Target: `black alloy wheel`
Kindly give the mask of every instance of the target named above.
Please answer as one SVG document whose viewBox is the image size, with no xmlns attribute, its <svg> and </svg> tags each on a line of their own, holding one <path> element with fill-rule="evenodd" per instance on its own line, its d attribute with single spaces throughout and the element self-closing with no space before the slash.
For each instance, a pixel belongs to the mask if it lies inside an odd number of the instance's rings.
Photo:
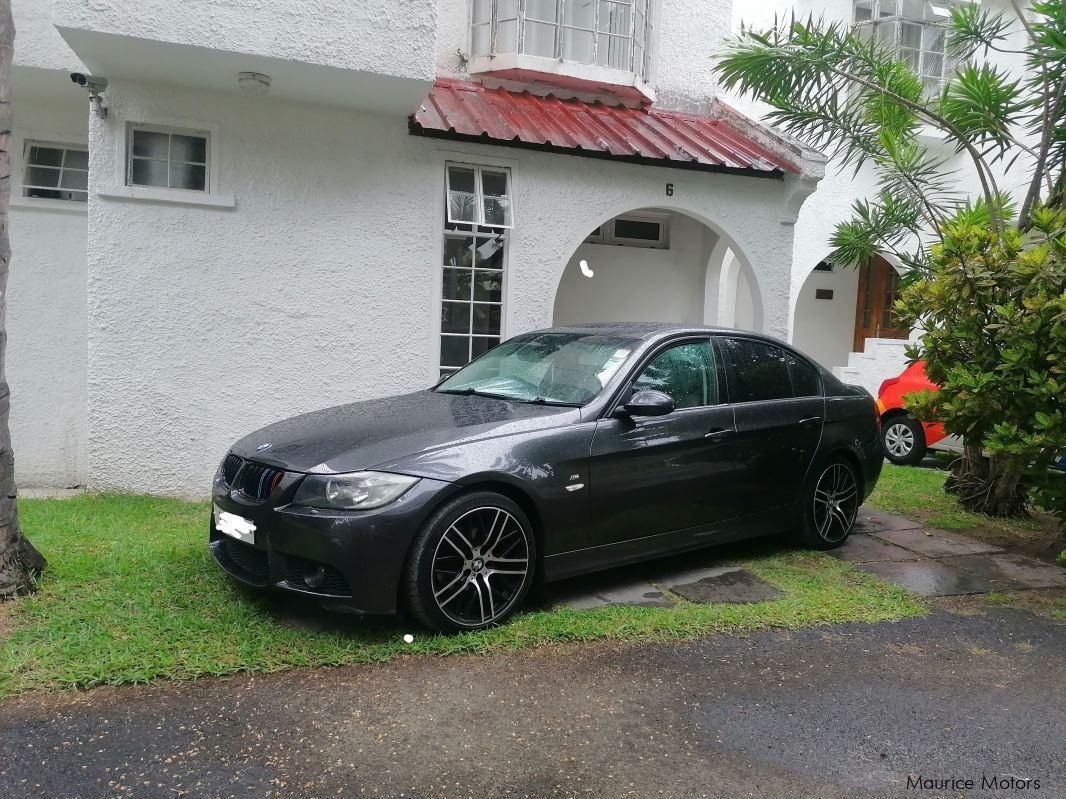
<svg viewBox="0 0 1066 799">
<path fill-rule="evenodd" d="M 415 543 L 408 563 L 406 583 L 407 606 L 418 621 L 430 628 L 444 632 L 482 629 L 500 624 L 515 611 L 530 588 L 536 566 L 536 545 L 529 520 L 518 505 L 499 493 L 482 491 L 461 496 L 445 505 L 428 520 Z"/>
<path fill-rule="evenodd" d="M 814 471 L 814 479 L 809 482 L 802 534 L 805 543 L 814 548 L 823 550 L 835 548 L 843 544 L 852 532 L 860 503 L 859 483 L 853 466 L 844 460 L 833 460 Z"/>
</svg>

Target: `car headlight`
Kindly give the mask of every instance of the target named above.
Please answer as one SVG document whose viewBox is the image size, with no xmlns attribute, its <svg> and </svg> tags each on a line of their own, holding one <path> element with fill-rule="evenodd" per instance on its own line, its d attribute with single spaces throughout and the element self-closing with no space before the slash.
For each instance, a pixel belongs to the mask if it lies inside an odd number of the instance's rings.
<svg viewBox="0 0 1066 799">
<path fill-rule="evenodd" d="M 380 507 L 397 499 L 417 482 L 419 478 L 390 473 L 366 471 L 331 475 L 308 475 L 301 483 L 293 500 L 294 504 L 330 509 L 368 509 Z"/>
</svg>

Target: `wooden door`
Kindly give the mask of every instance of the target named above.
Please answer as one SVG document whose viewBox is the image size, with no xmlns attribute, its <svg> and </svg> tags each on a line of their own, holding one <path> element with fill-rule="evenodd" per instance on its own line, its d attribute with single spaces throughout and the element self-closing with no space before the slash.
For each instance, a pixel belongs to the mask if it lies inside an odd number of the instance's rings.
<svg viewBox="0 0 1066 799">
<path fill-rule="evenodd" d="M 860 268 L 853 345 L 853 352 L 863 352 L 866 338 L 889 338 L 904 339 L 909 336 L 910 330 L 900 324 L 892 307 L 899 296 L 899 274 L 883 257 L 875 256 L 869 265 Z"/>
</svg>

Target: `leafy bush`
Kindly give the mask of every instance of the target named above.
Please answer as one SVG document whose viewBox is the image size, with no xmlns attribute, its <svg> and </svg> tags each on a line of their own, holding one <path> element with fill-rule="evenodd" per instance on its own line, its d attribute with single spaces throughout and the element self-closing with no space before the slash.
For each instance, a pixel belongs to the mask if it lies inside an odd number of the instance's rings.
<svg viewBox="0 0 1066 799">
<path fill-rule="evenodd" d="M 1000 233 L 991 232 L 978 207 L 964 211 L 940 227 L 941 241 L 931 247 L 927 268 L 903 290 L 896 309 L 902 321 L 925 329 L 919 345 L 911 348 L 910 357 L 924 360 L 926 374 L 941 390 L 908 395 L 906 405 L 919 419 L 942 422 L 948 433 L 965 437 L 971 451 L 947 484 L 967 509 L 1002 515 L 1019 515 L 1027 510 L 1026 486 L 1033 486 L 1041 506 L 1066 520 L 1066 480 L 1049 468 L 1066 446 L 1066 212 L 1034 208 L 1029 233 L 1010 228 Z"/>
</svg>

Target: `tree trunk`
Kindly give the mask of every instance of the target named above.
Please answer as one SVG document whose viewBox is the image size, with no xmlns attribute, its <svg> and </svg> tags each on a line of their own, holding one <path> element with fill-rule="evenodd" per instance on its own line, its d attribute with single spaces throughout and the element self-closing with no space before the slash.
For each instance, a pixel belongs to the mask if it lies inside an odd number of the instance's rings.
<svg viewBox="0 0 1066 799">
<path fill-rule="evenodd" d="M 960 505 L 967 510 L 1002 517 L 1024 517 L 1028 515 L 1029 502 L 1027 488 L 1022 480 L 1025 463 L 994 456 L 985 458 L 981 446 L 966 444 L 963 457 L 952 463 L 951 472 L 945 483 L 945 491 L 956 496 Z"/>
<path fill-rule="evenodd" d="M 8 231 L 8 210 L 11 186 L 11 166 L 9 150 L 12 124 L 10 85 L 15 30 L 9 0 L 0 0 L 0 600 L 34 590 L 35 575 L 46 567 L 45 560 L 21 533 L 18 519 L 13 455 L 9 425 L 10 393 L 6 378 L 6 292 L 11 253 Z"/>
</svg>

